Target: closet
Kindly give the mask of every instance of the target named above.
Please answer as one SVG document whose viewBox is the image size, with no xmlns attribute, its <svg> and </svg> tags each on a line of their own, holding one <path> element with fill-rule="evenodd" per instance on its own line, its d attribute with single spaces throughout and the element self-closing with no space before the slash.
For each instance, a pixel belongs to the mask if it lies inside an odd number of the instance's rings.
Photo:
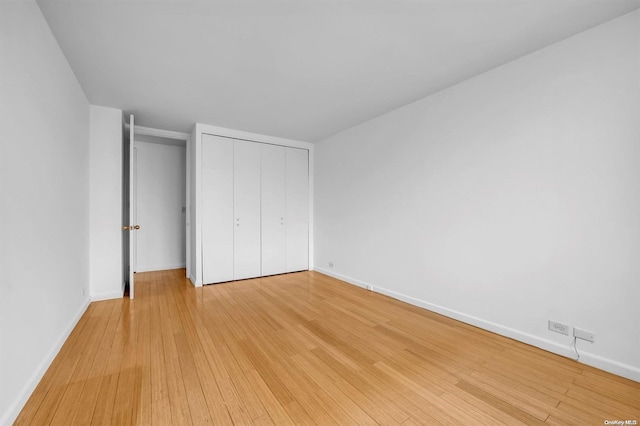
<svg viewBox="0 0 640 426">
<path fill-rule="evenodd" d="M 304 270 L 308 269 L 309 221 L 308 150 L 202 134 L 201 160 L 202 174 L 202 263 L 203 283 L 208 284 Z"/>
</svg>

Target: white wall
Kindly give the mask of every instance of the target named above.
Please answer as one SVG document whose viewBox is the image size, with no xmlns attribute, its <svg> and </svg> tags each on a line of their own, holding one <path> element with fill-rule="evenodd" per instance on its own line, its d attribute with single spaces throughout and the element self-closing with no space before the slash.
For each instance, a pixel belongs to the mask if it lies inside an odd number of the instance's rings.
<svg viewBox="0 0 640 426">
<path fill-rule="evenodd" d="M 185 267 L 185 225 L 186 213 L 182 211 L 186 204 L 186 148 L 182 142 L 182 146 L 136 141 L 137 177 L 136 181 L 137 213 L 137 222 L 142 228 L 136 232 L 137 240 L 137 255 L 136 272 L 181 268 Z"/>
<path fill-rule="evenodd" d="M 123 272 L 122 245 L 122 156 L 123 143 L 122 136 L 122 110 L 91 105 L 91 134 L 90 143 L 90 284 L 92 300 L 99 300 L 122 297 Z"/>
<path fill-rule="evenodd" d="M 595 344 L 578 341 L 582 361 L 640 381 L 640 188 L 640 11 L 636 11 L 324 140 L 316 145 L 315 266 L 321 270 L 405 300 L 570 357 L 571 338 L 547 331 L 548 318 L 597 333 Z"/>
<path fill-rule="evenodd" d="M 7 425 L 14 420 L 89 302 L 89 105 L 83 92 L 35 2 L 30 1 L 0 2 L 0 127 L 1 131 L 0 176 L 0 382 L 0 424 Z"/>
</svg>

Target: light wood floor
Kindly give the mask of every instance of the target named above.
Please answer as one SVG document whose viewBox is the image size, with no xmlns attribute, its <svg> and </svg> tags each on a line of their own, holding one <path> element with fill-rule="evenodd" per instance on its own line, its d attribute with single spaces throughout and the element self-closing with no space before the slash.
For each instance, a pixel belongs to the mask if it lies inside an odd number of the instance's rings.
<svg viewBox="0 0 640 426">
<path fill-rule="evenodd" d="M 184 277 L 184 270 L 136 274 L 136 299 L 132 302 L 126 299 L 92 303 L 24 408 L 16 423 L 39 425 L 138 424 L 171 425 L 208 424 L 390 424 L 490 424 L 603 425 L 605 420 L 640 420 L 640 384 L 604 372 L 310 271 L 301 273 L 195 288 Z"/>
</svg>

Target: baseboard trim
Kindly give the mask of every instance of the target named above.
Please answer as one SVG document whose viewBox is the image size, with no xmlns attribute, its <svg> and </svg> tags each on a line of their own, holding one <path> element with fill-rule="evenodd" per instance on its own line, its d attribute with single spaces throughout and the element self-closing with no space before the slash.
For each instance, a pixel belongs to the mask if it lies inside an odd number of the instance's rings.
<svg viewBox="0 0 640 426">
<path fill-rule="evenodd" d="M 332 277 L 346 282 L 353 285 L 366 289 L 368 289 L 369 284 L 363 281 L 358 280 L 351 277 L 346 276 L 327 269 L 316 266 L 314 265 L 313 270 Z"/>
<path fill-rule="evenodd" d="M 0 425 L 7 426 L 13 423 L 16 419 L 33 392 L 50 366 L 62 347 L 81 318 L 86 311 L 90 304 L 90 300 L 86 299 L 82 303 L 81 307 L 43 360 L 14 400 L 9 409 L 0 419 Z"/>
<path fill-rule="evenodd" d="M 385 295 L 428 310 L 479 328 L 538 347 L 547 351 L 555 353 L 562 356 L 574 359 L 575 353 L 570 346 L 564 346 L 555 342 L 499 324 L 453 310 L 428 302 L 415 298 L 384 288 L 377 287 L 372 290 Z"/>
<path fill-rule="evenodd" d="M 579 361 L 585 364 L 634 381 L 640 382 L 640 369 L 623 363 L 586 352 L 578 346 L 578 350 L 580 354 L 580 359 Z"/>
<path fill-rule="evenodd" d="M 316 271 L 359 287 L 373 291 L 465 323 L 539 348 L 574 360 L 576 356 L 571 344 L 564 345 L 518 330 L 457 311 L 413 297 L 385 288 L 373 286 L 363 281 L 315 266 Z M 628 379 L 640 382 L 640 369 L 630 365 L 589 353 L 578 347 L 580 357 L 579 362 Z"/>
<path fill-rule="evenodd" d="M 91 295 L 91 301 L 93 302 L 107 300 L 122 298 L 124 293 L 121 291 L 116 291 L 114 292 L 106 292 L 102 293 L 94 294 Z"/>
<path fill-rule="evenodd" d="M 192 275 L 188 277 L 191 282 L 194 286 L 195 287 L 202 287 L 203 285 L 202 281 L 197 281 Z"/>
<path fill-rule="evenodd" d="M 151 272 L 167 270 L 180 269 L 186 268 L 186 263 L 180 263 L 182 264 L 163 265 L 159 266 L 141 267 L 138 266 L 136 272 Z"/>
</svg>

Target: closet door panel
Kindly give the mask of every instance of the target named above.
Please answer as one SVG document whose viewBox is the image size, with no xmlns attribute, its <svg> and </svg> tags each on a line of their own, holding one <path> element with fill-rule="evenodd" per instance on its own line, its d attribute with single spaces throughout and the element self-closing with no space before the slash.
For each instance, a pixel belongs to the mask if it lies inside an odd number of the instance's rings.
<svg viewBox="0 0 640 426">
<path fill-rule="evenodd" d="M 234 144 L 233 173 L 234 191 L 233 190 L 234 216 L 233 220 L 234 238 L 233 254 L 234 258 L 234 280 L 256 277 L 261 276 L 261 203 L 260 144 L 236 140 Z"/>
<path fill-rule="evenodd" d="M 232 139 L 225 138 L 209 135 L 202 135 L 202 156 L 201 160 L 202 170 L 202 263 L 203 283 L 207 284 L 234 280 L 234 261 L 233 257 L 234 235 L 233 222 L 234 218 L 233 165 L 234 144 Z"/>
<path fill-rule="evenodd" d="M 285 273 L 285 186 L 286 182 L 285 163 L 285 147 L 265 144 L 261 145 L 261 192 L 262 250 L 262 276 Z"/>
<path fill-rule="evenodd" d="M 308 150 L 293 148 L 286 148 L 286 214 L 285 218 L 286 230 L 286 272 L 308 270 L 308 263 L 309 255 L 308 251 L 309 243 L 309 177 Z"/>
</svg>

